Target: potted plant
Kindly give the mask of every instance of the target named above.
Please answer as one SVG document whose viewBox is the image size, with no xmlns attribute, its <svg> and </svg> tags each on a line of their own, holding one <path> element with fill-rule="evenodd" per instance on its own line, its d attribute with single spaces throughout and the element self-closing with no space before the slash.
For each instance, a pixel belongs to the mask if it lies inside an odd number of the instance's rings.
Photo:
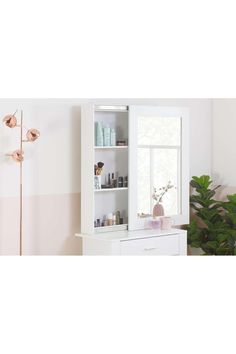
<svg viewBox="0 0 236 354">
<path fill-rule="evenodd" d="M 190 207 L 194 210 L 195 219 L 186 227 L 188 234 L 188 244 L 192 247 L 201 249 L 205 255 L 236 255 L 236 194 L 227 196 L 227 201 L 218 201 L 214 199 L 216 191 L 220 186 L 212 187 L 213 183 L 210 176 L 205 176 L 198 177 L 193 177 L 190 184 L 194 191 L 194 193 L 190 198 Z"/>
</svg>

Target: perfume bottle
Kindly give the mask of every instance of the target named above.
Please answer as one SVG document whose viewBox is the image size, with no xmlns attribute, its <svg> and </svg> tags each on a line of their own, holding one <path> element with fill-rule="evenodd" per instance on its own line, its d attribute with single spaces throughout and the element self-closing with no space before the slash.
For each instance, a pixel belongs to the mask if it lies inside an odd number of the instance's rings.
<svg viewBox="0 0 236 354">
<path fill-rule="evenodd" d="M 96 134 L 96 146 L 103 146 L 104 144 L 103 127 L 103 123 L 101 122 L 96 122 L 95 130 Z"/>
</svg>

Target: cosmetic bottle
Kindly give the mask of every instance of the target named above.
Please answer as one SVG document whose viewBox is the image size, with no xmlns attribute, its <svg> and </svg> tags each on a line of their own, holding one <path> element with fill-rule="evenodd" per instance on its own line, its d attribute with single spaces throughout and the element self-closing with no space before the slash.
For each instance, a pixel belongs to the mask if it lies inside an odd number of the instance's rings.
<svg viewBox="0 0 236 354">
<path fill-rule="evenodd" d="M 124 179 L 124 187 L 127 188 L 128 186 L 128 176 L 125 176 Z"/>
<path fill-rule="evenodd" d="M 105 217 L 104 222 L 104 226 L 108 226 L 108 221 L 107 217 Z"/>
<path fill-rule="evenodd" d="M 123 188 L 124 184 L 123 181 L 123 177 L 119 177 L 118 180 L 118 188 Z"/>
<path fill-rule="evenodd" d="M 98 227 L 102 226 L 100 224 L 100 219 L 97 219 L 97 227 Z"/>
<path fill-rule="evenodd" d="M 120 223 L 120 211 L 117 211 L 116 214 L 116 224 L 119 225 Z"/>
<path fill-rule="evenodd" d="M 111 144 L 111 131 L 109 126 L 108 125 L 104 127 L 103 130 L 104 142 L 104 146 L 110 146 Z"/>
<path fill-rule="evenodd" d="M 113 188 L 117 188 L 117 179 L 115 179 L 117 178 L 113 179 L 112 183 L 113 187 Z"/>
<path fill-rule="evenodd" d="M 114 128 L 112 128 L 110 134 L 110 145 L 112 146 L 116 146 L 116 132 Z"/>
<path fill-rule="evenodd" d="M 103 127 L 103 123 L 101 122 L 96 122 L 95 133 L 96 131 L 96 146 L 103 146 L 104 144 Z"/>
<path fill-rule="evenodd" d="M 110 173 L 108 173 L 108 182 L 107 180 L 108 183 L 109 188 L 111 185 L 111 180 Z"/>
<path fill-rule="evenodd" d="M 108 222 L 108 226 L 112 226 L 113 222 L 113 214 L 111 213 L 110 212 L 107 216 Z"/>
<path fill-rule="evenodd" d="M 111 182 L 112 188 L 117 188 L 117 178 L 116 180 L 115 175 L 116 174 L 112 173 L 112 177 Z"/>
<path fill-rule="evenodd" d="M 113 215 L 113 220 L 112 225 L 116 225 L 116 214 Z"/>
</svg>

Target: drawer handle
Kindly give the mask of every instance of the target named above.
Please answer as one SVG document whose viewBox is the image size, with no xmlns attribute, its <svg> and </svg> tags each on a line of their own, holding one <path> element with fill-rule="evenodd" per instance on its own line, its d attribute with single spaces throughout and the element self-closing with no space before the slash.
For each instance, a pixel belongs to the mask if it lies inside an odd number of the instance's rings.
<svg viewBox="0 0 236 354">
<path fill-rule="evenodd" d="M 152 251 L 158 249 L 155 247 L 151 247 L 153 248 L 144 248 L 144 251 Z"/>
</svg>

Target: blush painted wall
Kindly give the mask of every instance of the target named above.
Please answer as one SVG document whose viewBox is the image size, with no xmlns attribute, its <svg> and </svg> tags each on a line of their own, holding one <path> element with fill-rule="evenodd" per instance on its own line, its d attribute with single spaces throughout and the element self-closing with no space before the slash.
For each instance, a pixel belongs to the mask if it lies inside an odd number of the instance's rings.
<svg viewBox="0 0 236 354">
<path fill-rule="evenodd" d="M 213 180 L 222 185 L 218 191 L 216 197 L 221 200 L 226 200 L 227 195 L 236 193 L 236 167 L 235 169 L 236 155 L 235 141 L 236 131 L 236 99 L 213 99 L 213 121 L 212 168 Z"/>
<path fill-rule="evenodd" d="M 236 133 L 236 99 L 214 99 L 213 102 L 213 161 L 212 165 L 213 173 L 214 178 L 220 183 L 230 187 L 236 187 L 236 167 L 235 169 L 236 155 L 235 141 Z"/>
<path fill-rule="evenodd" d="M 24 109 L 24 125 L 29 128 L 34 127 L 39 129 L 41 133 L 41 139 L 32 144 L 25 144 L 24 179 L 24 242 L 23 247 L 25 255 L 81 255 L 81 241 L 73 236 L 80 228 L 80 175 L 81 171 L 80 160 L 80 118 L 81 104 L 89 102 L 85 99 L 0 99 L 0 117 L 8 113 L 12 113 L 17 109 Z M 5 157 L 5 153 L 10 152 L 18 147 L 19 135 L 18 129 L 10 129 L 2 125 L 0 129 L 0 255 L 13 255 L 19 253 L 19 166 Z M 212 101 L 207 99 L 115 99 L 109 100 L 99 99 L 94 102 L 107 103 L 146 104 L 180 106 L 188 107 L 190 111 L 190 175 L 211 174 L 212 132 Z"/>
</svg>

